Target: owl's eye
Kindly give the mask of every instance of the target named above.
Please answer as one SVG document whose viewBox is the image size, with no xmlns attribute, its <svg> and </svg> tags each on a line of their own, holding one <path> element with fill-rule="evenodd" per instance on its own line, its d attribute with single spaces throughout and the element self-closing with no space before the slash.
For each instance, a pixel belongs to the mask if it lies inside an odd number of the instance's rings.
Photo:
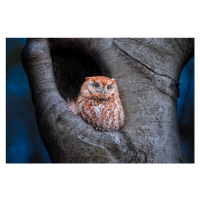
<svg viewBox="0 0 200 200">
<path fill-rule="evenodd" d="M 108 84 L 107 89 L 110 90 L 111 88 L 110 84 L 109 86 Z"/>
<path fill-rule="evenodd" d="M 100 84 L 96 83 L 92 86 L 95 87 L 99 87 L 99 85 Z"/>
</svg>

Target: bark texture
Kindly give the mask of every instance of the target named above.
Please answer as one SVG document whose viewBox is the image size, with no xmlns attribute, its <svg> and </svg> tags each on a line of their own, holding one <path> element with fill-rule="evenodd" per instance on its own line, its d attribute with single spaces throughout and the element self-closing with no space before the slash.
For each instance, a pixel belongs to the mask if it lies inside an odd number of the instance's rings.
<svg viewBox="0 0 200 200">
<path fill-rule="evenodd" d="M 107 38 L 109 39 L 28 39 L 22 53 L 22 59 L 24 68 L 27 74 L 31 89 L 37 122 L 41 137 L 52 161 L 52 162 L 71 163 L 174 163 L 183 162 L 183 157 L 181 151 L 176 112 L 177 108 L 178 84 L 181 72 L 184 66 L 192 57 L 194 53 L 194 39 L 180 38 L 173 39 L 173 38 L 164 39 L 160 38 L 117 39 Z M 102 75 L 117 79 L 121 101 L 124 107 L 126 119 L 124 128 L 119 132 L 105 132 L 95 131 L 93 127 L 82 120 L 80 116 L 72 116 L 67 109 L 67 105 L 69 101 L 76 98 L 85 77 L 94 75 Z"/>
</svg>

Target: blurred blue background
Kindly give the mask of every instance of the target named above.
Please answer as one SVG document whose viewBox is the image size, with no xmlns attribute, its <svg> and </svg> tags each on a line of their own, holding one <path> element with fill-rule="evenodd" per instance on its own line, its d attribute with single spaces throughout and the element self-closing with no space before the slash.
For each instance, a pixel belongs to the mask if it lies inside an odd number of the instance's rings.
<svg viewBox="0 0 200 200">
<path fill-rule="evenodd" d="M 21 63 L 21 52 L 26 42 L 26 39 L 6 39 L 6 163 L 47 163 L 51 162 L 49 158 L 48 154 L 41 140 L 36 123 L 29 85 L 26 75 Z"/>
<path fill-rule="evenodd" d="M 35 118 L 33 105 L 32 103 L 30 90 L 27 78 L 21 63 L 21 52 L 27 40 L 23 38 L 7 38 L 6 41 L 6 163 L 51 163 L 47 152 L 41 140 L 38 130 Z M 178 109 L 177 109 L 179 129 L 182 143 L 182 150 L 185 158 L 185 162 L 190 163 L 194 163 L 194 56 L 183 69 L 180 80 L 180 96 L 178 99 Z"/>
<path fill-rule="evenodd" d="M 181 137 L 182 149 L 185 158 L 185 162 L 192 163 L 194 162 L 194 56 L 187 64 L 182 71 L 179 83 L 180 83 L 180 96 L 178 99 L 178 106 L 177 110 L 178 118 L 179 132 Z"/>
</svg>

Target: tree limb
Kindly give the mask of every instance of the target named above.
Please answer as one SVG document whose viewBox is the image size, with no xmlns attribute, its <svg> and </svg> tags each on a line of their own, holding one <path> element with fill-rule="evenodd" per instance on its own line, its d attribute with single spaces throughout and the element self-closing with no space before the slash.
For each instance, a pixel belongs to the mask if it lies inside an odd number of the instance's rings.
<svg viewBox="0 0 200 200">
<path fill-rule="evenodd" d="M 27 75 L 31 89 L 37 122 L 40 134 L 51 159 L 54 162 L 83 163 L 122 163 L 167 162 L 180 162 L 183 160 L 181 152 L 177 123 L 176 110 L 177 88 L 176 84 L 178 83 L 183 64 L 187 63 L 194 53 L 194 43 L 193 39 L 140 39 L 133 40 L 129 39 L 28 39 L 22 54 L 23 65 Z M 77 65 L 83 65 L 82 70 L 89 73 L 101 73 L 102 75 L 117 79 L 121 99 L 124 106 L 126 119 L 125 126 L 121 132 L 102 132 L 94 130 L 92 126 L 88 124 L 79 116 L 72 116 L 69 112 L 67 107 L 70 100 L 78 95 L 77 92 L 70 97 L 70 91 L 75 91 L 80 88 L 74 85 L 78 81 L 82 81 L 81 77 L 77 77 L 81 72 L 75 70 L 74 76 L 69 73 Z M 89 63 L 90 69 L 85 66 L 84 62 Z M 73 78 L 66 82 L 65 77 L 69 77 Z M 60 63 L 65 60 L 66 66 Z M 70 52 L 77 52 L 75 56 Z M 79 58 L 84 59 L 79 62 Z"/>
</svg>

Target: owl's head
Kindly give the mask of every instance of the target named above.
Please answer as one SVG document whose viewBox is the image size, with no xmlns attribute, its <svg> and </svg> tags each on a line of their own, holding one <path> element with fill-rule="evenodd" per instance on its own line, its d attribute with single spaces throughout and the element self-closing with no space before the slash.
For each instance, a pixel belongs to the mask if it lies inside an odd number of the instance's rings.
<svg viewBox="0 0 200 200">
<path fill-rule="evenodd" d="M 81 89 L 81 96 L 83 96 L 87 98 L 92 98 L 102 100 L 111 98 L 115 98 L 114 99 L 119 97 L 118 87 L 117 86 L 116 79 L 111 79 L 107 77 L 103 76 L 94 76 L 92 77 L 86 77 L 85 80 L 86 80 L 82 86 Z"/>
</svg>

